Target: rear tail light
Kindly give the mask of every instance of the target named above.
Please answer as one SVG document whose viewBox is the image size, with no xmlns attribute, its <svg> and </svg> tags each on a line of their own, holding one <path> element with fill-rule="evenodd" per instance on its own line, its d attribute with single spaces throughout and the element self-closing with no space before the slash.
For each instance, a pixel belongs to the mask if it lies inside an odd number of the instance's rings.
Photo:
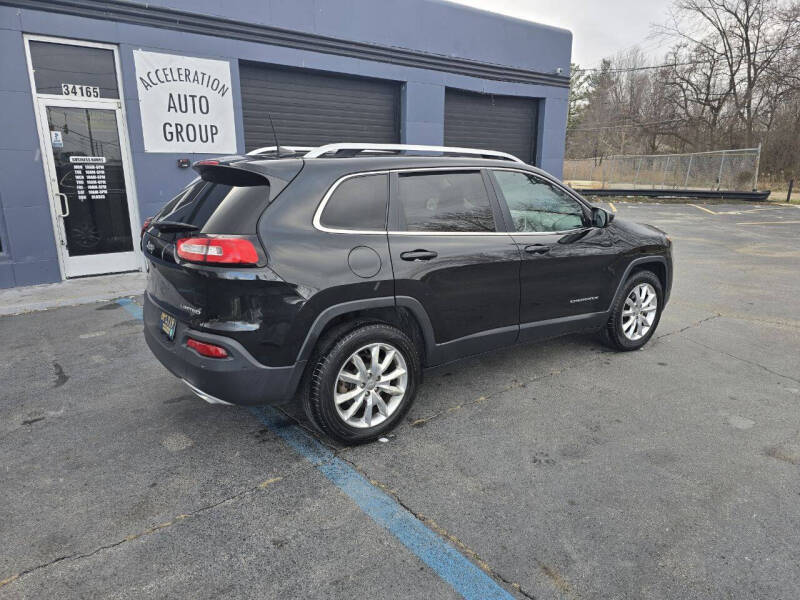
<svg viewBox="0 0 800 600">
<path fill-rule="evenodd" d="M 201 263 L 230 264 L 253 265 L 258 263 L 259 258 L 258 253 L 253 243 L 245 238 L 228 237 L 224 238 L 187 238 L 179 240 L 177 244 L 177 255 L 187 261 Z"/>
<path fill-rule="evenodd" d="M 187 347 L 194 349 L 199 354 L 206 357 L 215 358 L 224 358 L 228 357 L 228 353 L 226 349 L 220 346 L 200 341 L 192 338 L 188 338 L 186 343 Z"/>
<path fill-rule="evenodd" d="M 143 236 L 145 232 L 150 225 L 153 219 L 153 217 L 149 217 L 147 218 L 146 218 L 142 226 L 140 234 L 140 238 L 143 238 Z"/>
</svg>

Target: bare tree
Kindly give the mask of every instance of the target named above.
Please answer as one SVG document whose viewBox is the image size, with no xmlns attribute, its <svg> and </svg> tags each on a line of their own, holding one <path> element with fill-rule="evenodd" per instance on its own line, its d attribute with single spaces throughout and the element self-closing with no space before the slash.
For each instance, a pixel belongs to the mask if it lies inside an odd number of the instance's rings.
<svg viewBox="0 0 800 600">
<path fill-rule="evenodd" d="M 744 144 L 749 147 L 754 144 L 755 122 L 767 97 L 764 93 L 764 81 L 791 53 L 800 33 L 800 6 L 783 4 L 777 0 L 676 0 L 672 24 L 664 28 L 665 33 L 692 44 L 694 51 L 704 50 L 706 59 L 712 57 L 719 58 L 726 70 L 729 90 L 738 116 L 744 127 Z"/>
<path fill-rule="evenodd" d="M 675 0 L 670 22 L 657 29 L 657 34 L 669 47 L 658 66 L 636 48 L 601 62 L 599 69 L 573 72 L 573 82 L 576 86 L 571 105 L 566 154 L 572 157 L 599 157 L 623 153 L 665 153 L 762 146 L 762 172 L 773 177 L 800 176 L 800 0 Z"/>
</svg>

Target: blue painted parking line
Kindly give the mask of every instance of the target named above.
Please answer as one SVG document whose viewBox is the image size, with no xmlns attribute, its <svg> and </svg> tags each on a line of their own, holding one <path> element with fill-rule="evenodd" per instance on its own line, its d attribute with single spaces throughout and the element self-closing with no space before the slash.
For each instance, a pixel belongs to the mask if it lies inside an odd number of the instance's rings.
<svg viewBox="0 0 800 600">
<path fill-rule="evenodd" d="M 140 320 L 144 319 L 143 318 L 143 313 L 142 308 L 131 299 L 129 298 L 120 298 L 115 301 L 134 317 Z"/>
<path fill-rule="evenodd" d="M 251 407 L 251 412 L 275 434 L 313 465 L 329 480 L 358 505 L 362 511 L 392 534 L 440 577 L 449 584 L 466 600 L 513 600 L 513 596 L 496 583 L 491 577 L 461 554 L 447 541 L 431 530 L 393 498 L 372 484 L 362 475 L 307 432 L 272 407 Z M 115 301 L 140 321 L 144 317 L 141 307 L 129 298 L 122 298 Z"/>
<path fill-rule="evenodd" d="M 310 462 L 335 485 L 349 497 L 371 518 L 390 532 L 411 551 L 467 600 L 504 600 L 514 598 L 486 573 L 467 559 L 449 543 L 431 530 L 393 498 L 369 482 L 365 477 L 319 442 L 315 438 L 271 407 L 254 407 L 250 410 L 274 433 Z"/>
</svg>

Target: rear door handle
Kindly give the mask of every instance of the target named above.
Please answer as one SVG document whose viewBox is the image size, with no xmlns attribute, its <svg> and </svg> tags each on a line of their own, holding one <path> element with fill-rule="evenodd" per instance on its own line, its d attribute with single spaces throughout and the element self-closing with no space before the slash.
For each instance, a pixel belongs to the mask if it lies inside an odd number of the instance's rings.
<svg viewBox="0 0 800 600">
<path fill-rule="evenodd" d="M 529 245 L 524 248 L 525 252 L 531 254 L 544 254 L 550 252 L 550 246 L 539 244 L 532 244 L 534 245 Z"/>
<path fill-rule="evenodd" d="M 400 254 L 401 259 L 408 261 L 425 261 L 433 259 L 438 256 L 437 252 L 420 249 L 404 252 Z"/>
</svg>

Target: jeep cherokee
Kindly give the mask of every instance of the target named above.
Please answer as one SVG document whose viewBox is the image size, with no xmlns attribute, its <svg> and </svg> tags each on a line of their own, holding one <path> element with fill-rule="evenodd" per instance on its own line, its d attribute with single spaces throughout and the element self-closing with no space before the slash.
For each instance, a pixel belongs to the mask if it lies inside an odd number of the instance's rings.
<svg viewBox="0 0 800 600">
<path fill-rule="evenodd" d="M 200 397 L 215 404 L 265 404 L 300 399 L 310 421 L 329 436 L 349 444 L 373 440 L 396 425 L 410 407 L 421 381 L 422 369 L 505 346 L 576 332 L 598 331 L 617 350 L 638 350 L 652 337 L 670 294 L 672 275 L 671 241 L 661 230 L 625 221 L 593 205 L 546 173 L 503 153 L 481 150 L 393 145 L 336 144 L 315 149 L 275 148 L 194 163 L 197 177 L 144 226 L 141 238 L 149 272 L 144 311 L 146 341 L 157 358 Z"/>
</svg>

